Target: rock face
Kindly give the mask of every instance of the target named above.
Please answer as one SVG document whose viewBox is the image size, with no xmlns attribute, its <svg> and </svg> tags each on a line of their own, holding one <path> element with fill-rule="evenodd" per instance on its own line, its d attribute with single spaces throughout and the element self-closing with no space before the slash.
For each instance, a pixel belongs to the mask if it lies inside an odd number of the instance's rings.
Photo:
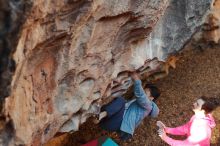
<svg viewBox="0 0 220 146">
<path fill-rule="evenodd" d="M 29 8 L 30 8 L 31 2 L 26 2 L 25 4 L 23 0 L 19 1 L 10 0 L 6 1 L 4 0 L 0 0 L 0 66 L 1 64 L 0 71 L 0 98 L 1 102 L 4 98 L 4 97 L 9 96 L 10 92 L 10 88 L 11 78 L 13 74 L 15 68 L 15 64 L 12 58 L 12 54 L 14 51 L 16 47 L 17 42 L 19 33 L 21 29 L 20 28 L 25 19 L 25 12 L 28 12 Z"/>
<path fill-rule="evenodd" d="M 16 0 L 0 0 L 0 145 L 8 145 L 12 142 L 11 138 L 12 140 L 14 133 L 13 124 L 10 120 L 6 122 L 5 116 L 3 114 L 2 110 L 5 97 L 9 96 L 10 94 L 10 87 L 13 74 L 15 70 L 15 63 L 12 58 L 12 54 L 15 50 L 18 40 L 18 39 L 21 29 L 20 29 L 26 17 L 26 15 L 31 7 L 31 1 L 28 1 L 24 2 L 24 0 L 14 1 Z"/>
<path fill-rule="evenodd" d="M 211 10 L 207 17 L 206 16 L 205 22 L 202 26 L 199 32 L 194 36 L 195 42 L 200 46 L 198 47 L 203 48 L 205 44 L 212 45 L 220 44 L 220 0 L 215 0 L 213 3 Z"/>
<path fill-rule="evenodd" d="M 168 73 L 169 66 L 175 67 L 175 59 L 168 58 L 169 54 L 179 51 L 200 25 L 203 21 L 203 19 L 212 4 L 210 0 L 183 0 L 179 1 L 171 0 L 105 0 L 97 0 L 93 1 L 87 0 L 66 0 L 60 1 L 46 0 L 36 0 L 33 3 L 30 13 L 23 26 L 20 38 L 15 52 L 13 57 L 16 63 L 16 68 L 11 85 L 11 95 L 6 99 L 4 109 L 6 117 L 13 123 L 15 134 L 14 144 L 37 145 L 45 143 L 59 131 L 66 132 L 78 130 L 79 126 L 91 115 L 99 112 L 99 106 L 109 101 L 114 97 L 124 94 L 132 84 L 127 71 L 132 71 L 136 70 L 144 77 L 160 72 Z M 157 60 L 165 60 L 168 59 L 167 64 Z"/>
<path fill-rule="evenodd" d="M 205 15 L 209 14 L 206 10 L 210 5 L 210 1 L 205 0 L 197 1 L 186 0 L 183 0 L 179 1 L 171 1 L 171 2 L 169 6 L 165 12 L 164 15 L 157 24 L 157 25 L 154 29 L 149 38 L 149 42 L 148 43 L 147 48 L 151 48 L 153 51 L 152 56 L 156 56 L 161 59 L 164 60 L 168 55 L 176 52 L 180 50 L 183 46 L 192 36 L 192 34 L 196 33 L 199 29 L 198 25 L 199 26 L 203 24 L 201 23 L 204 23 Z M 156 52 L 160 52 L 160 54 L 158 53 Z"/>
</svg>

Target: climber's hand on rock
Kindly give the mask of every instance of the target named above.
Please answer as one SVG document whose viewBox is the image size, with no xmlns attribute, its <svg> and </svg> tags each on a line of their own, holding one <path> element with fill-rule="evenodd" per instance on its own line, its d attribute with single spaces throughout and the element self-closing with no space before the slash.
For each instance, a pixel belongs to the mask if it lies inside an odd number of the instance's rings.
<svg viewBox="0 0 220 146">
<path fill-rule="evenodd" d="M 134 72 L 130 72 L 130 77 L 134 80 L 139 80 L 140 79 L 137 73 L 136 72 L 135 70 Z"/>
</svg>

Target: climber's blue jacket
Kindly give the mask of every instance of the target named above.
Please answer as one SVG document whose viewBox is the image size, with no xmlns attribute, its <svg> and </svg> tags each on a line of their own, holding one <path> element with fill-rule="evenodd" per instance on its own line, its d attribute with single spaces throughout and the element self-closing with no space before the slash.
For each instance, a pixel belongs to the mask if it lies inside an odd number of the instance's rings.
<svg viewBox="0 0 220 146">
<path fill-rule="evenodd" d="M 125 109 L 122 122 L 120 129 L 122 131 L 130 134 L 133 135 L 135 129 L 146 116 L 156 117 L 159 113 L 159 109 L 155 103 L 148 98 L 144 90 L 143 91 L 141 80 L 135 80 L 134 85 L 134 94 L 136 98 L 130 101 L 125 104 Z"/>
</svg>

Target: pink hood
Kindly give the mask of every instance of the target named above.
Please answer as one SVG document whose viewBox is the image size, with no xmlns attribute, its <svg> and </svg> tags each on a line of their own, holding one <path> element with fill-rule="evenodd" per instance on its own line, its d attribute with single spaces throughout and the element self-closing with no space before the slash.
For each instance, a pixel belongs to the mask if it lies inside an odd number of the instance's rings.
<svg viewBox="0 0 220 146">
<path fill-rule="evenodd" d="M 203 119 L 207 120 L 208 124 L 210 127 L 210 128 L 214 128 L 216 125 L 215 121 L 211 114 L 209 114 Z"/>
</svg>

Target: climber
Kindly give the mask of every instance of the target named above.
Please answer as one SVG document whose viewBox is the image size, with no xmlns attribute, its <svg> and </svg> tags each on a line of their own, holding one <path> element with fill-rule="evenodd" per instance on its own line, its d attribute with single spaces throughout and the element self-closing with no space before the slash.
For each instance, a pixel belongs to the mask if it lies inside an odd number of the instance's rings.
<svg viewBox="0 0 220 146">
<path fill-rule="evenodd" d="M 158 133 L 162 140 L 166 142 L 168 144 L 172 146 L 210 146 L 211 131 L 214 126 L 216 125 L 211 113 L 216 107 L 216 105 L 208 99 L 203 96 L 196 100 L 196 101 L 193 105 L 193 110 L 195 114 L 192 116 L 189 122 L 181 126 L 174 128 L 170 128 L 165 126 L 161 121 L 157 121 L 157 125 L 159 128 Z M 184 140 L 175 140 L 167 136 L 166 133 L 168 133 L 174 135 L 185 135 L 188 137 Z"/>
<path fill-rule="evenodd" d="M 113 101 L 108 104 L 103 106 L 99 115 L 99 124 L 102 129 L 109 131 L 117 131 L 119 134 L 121 139 L 123 140 L 127 140 L 131 138 L 133 134 L 135 129 L 146 116 L 155 117 L 157 117 L 159 110 L 156 104 L 155 103 L 156 99 L 160 96 L 160 92 L 156 86 L 152 84 L 147 84 L 145 87 L 145 91 L 142 87 L 142 83 L 137 73 L 133 71 L 130 75 L 134 82 L 134 94 L 136 98 L 130 101 L 126 102 L 126 100 L 122 97 L 116 97 Z"/>
</svg>

